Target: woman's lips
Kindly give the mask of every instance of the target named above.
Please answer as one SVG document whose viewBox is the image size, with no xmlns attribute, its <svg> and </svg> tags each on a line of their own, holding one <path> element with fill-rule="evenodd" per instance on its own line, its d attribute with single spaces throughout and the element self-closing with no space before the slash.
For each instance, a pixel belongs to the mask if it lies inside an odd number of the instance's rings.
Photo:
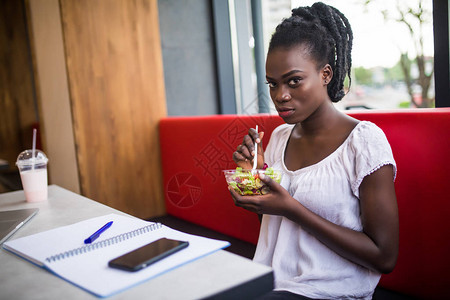
<svg viewBox="0 0 450 300">
<path fill-rule="evenodd" d="M 291 116 L 294 112 L 294 109 L 284 109 L 282 110 L 278 110 L 278 112 L 279 116 L 283 118 Z"/>
</svg>

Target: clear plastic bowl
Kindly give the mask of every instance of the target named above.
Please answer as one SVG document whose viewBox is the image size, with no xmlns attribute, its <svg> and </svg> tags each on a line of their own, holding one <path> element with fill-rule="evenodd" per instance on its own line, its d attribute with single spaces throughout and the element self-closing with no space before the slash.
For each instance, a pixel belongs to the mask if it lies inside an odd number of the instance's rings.
<svg viewBox="0 0 450 300">
<path fill-rule="evenodd" d="M 235 191 L 242 195 L 263 195 L 268 193 L 270 189 L 264 182 L 259 179 L 260 174 L 265 174 L 263 175 L 268 176 L 280 184 L 281 178 L 281 173 L 282 172 L 269 168 L 265 170 L 260 169 L 254 170 L 236 169 L 223 171 L 228 185 L 233 187 Z"/>
</svg>

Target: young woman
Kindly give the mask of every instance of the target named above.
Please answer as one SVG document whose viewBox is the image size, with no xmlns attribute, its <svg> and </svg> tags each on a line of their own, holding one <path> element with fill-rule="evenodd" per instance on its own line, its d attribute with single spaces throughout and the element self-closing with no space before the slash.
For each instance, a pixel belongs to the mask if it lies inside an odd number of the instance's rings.
<svg viewBox="0 0 450 300">
<path fill-rule="evenodd" d="M 356 120 L 337 110 L 332 103 L 341 100 L 344 95 L 344 80 L 347 74 L 350 80 L 352 32 L 348 21 L 343 14 L 333 7 L 320 3 L 316 3 L 310 7 L 301 7 L 293 10 L 292 16 L 279 24 L 271 39 L 266 64 L 266 75 L 271 97 L 279 115 L 286 123 L 275 129 L 264 154 L 261 141 L 264 134 L 251 129 L 233 155 L 234 161 L 243 169 L 251 169 L 253 159 L 257 159 L 259 169 L 266 164 L 284 173 L 280 185 L 266 176 L 261 178 L 271 189 L 271 193 L 260 196 L 241 196 L 229 188 L 236 205 L 263 216 L 260 233 L 254 260 L 272 267 L 274 271 L 275 290 L 265 298 L 284 298 L 288 296 L 301 299 L 370 299 L 382 273 L 389 273 L 395 267 L 398 251 L 398 215 L 394 184 L 396 166 L 390 146 L 383 132 L 373 123 Z M 258 158 L 253 157 L 255 140 L 258 144 Z"/>
</svg>

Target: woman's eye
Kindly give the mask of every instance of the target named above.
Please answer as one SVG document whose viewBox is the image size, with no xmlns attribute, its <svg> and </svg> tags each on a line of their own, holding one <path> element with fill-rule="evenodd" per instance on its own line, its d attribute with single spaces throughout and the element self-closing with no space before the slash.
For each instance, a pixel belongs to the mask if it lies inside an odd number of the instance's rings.
<svg viewBox="0 0 450 300">
<path fill-rule="evenodd" d="M 269 87 L 270 88 L 274 88 L 276 85 L 274 82 L 266 81 L 266 83 Z"/>
<path fill-rule="evenodd" d="M 302 78 L 296 77 L 295 78 L 291 78 L 288 83 L 289 86 L 296 86 L 300 83 L 301 79 Z"/>
</svg>

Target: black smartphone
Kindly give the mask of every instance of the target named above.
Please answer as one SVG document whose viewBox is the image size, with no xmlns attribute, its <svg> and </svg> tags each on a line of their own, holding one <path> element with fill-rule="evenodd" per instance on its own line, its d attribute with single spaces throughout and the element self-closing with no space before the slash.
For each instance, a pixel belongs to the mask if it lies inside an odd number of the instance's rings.
<svg viewBox="0 0 450 300">
<path fill-rule="evenodd" d="M 142 269 L 188 246 L 189 242 L 185 241 L 181 241 L 164 238 L 159 239 L 139 248 L 125 254 L 110 261 L 109 261 L 108 265 L 111 267 L 129 271 L 137 271 Z"/>
</svg>

